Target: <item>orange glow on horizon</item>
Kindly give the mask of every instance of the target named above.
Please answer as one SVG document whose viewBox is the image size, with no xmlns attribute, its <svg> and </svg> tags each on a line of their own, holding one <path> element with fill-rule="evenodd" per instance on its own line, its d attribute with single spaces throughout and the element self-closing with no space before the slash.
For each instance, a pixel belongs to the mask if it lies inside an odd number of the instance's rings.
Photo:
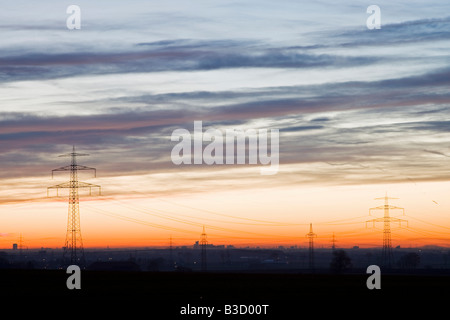
<svg viewBox="0 0 450 320">
<path fill-rule="evenodd" d="M 382 211 L 369 216 L 369 207 L 380 206 L 382 202 L 373 198 L 384 195 L 372 190 L 381 186 L 351 186 L 347 187 L 325 187 L 261 189 L 215 192 L 167 197 L 152 197 L 129 195 L 81 199 L 80 206 L 83 243 L 85 248 L 156 247 L 168 247 L 171 236 L 173 246 L 191 246 L 200 239 L 202 225 L 205 225 L 209 243 L 215 245 L 232 245 L 236 247 L 308 247 L 308 240 L 305 235 L 309 230 L 309 223 L 313 224 L 314 231 L 318 236 L 315 240 L 315 248 L 331 248 L 333 232 L 336 240 L 336 247 L 349 248 L 356 246 L 363 248 L 382 246 L 383 224 L 379 222 L 374 224 L 365 222 L 377 217 L 382 217 Z M 25 248 L 61 248 L 64 244 L 67 215 L 67 200 L 61 198 L 51 199 L 1 205 L 3 230 L 0 239 L 0 247 L 4 249 L 11 248 L 13 243 L 17 243 L 21 232 Z M 416 247 L 430 245 L 450 247 L 450 231 L 447 214 L 450 203 L 443 192 L 435 194 L 435 200 L 429 197 L 418 198 L 417 193 L 422 194 L 424 189 L 416 190 L 408 185 L 396 185 L 398 199 L 394 204 L 405 208 L 406 216 L 399 216 L 398 212 L 390 213 L 408 221 L 408 226 L 391 223 L 392 247 Z M 431 183 L 424 187 L 428 190 L 441 190 L 446 183 Z M 329 201 L 324 202 L 320 199 L 328 197 Z"/>
</svg>

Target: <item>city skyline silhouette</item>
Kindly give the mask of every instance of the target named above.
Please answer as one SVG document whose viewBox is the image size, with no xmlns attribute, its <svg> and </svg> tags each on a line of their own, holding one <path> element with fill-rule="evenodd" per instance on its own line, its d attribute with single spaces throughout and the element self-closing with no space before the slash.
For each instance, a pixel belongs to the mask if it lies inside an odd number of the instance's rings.
<svg viewBox="0 0 450 320">
<path fill-rule="evenodd" d="M 88 165 L 98 169 L 97 178 L 80 173 L 79 181 L 103 186 L 102 195 L 90 197 L 80 189 L 80 218 L 85 248 L 165 246 L 169 237 L 181 245 L 190 245 L 198 239 L 198 229 L 205 225 L 210 243 L 239 246 L 308 246 L 304 234 L 311 222 L 318 236 L 315 245 L 328 247 L 334 234 L 341 247 L 382 247 L 382 225 L 366 230 L 365 221 L 372 219 L 367 209 L 374 206 L 373 199 L 387 193 L 400 199 L 391 204 L 405 208 L 409 226 L 391 223 L 392 246 L 408 247 L 434 246 L 449 247 L 450 239 L 449 107 L 448 84 L 450 73 L 448 62 L 448 2 L 410 6 L 382 1 L 371 6 L 356 6 L 352 3 L 274 3 L 267 1 L 249 4 L 237 2 L 224 7 L 218 4 L 186 3 L 176 0 L 164 3 L 102 5 L 83 0 L 74 6 L 56 7 L 49 1 L 19 5 L 6 3 L 1 14 L 3 39 L 0 51 L 0 248 L 11 248 L 22 234 L 29 248 L 63 247 L 67 223 L 67 194 L 47 199 L 46 187 L 66 181 L 61 173 L 50 179 L 49 170 L 68 165 L 57 155 L 69 152 L 74 144 L 79 151 L 90 154 Z M 229 132 L 249 133 L 240 145 Z M 269 175 L 260 174 L 267 169 L 273 169 Z M 190 156 L 192 161 L 178 161 Z"/>
</svg>

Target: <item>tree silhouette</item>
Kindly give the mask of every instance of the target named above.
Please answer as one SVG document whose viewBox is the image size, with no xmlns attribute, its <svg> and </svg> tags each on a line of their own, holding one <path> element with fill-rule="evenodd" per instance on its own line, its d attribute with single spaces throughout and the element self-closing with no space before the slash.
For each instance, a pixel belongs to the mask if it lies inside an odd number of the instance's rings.
<svg viewBox="0 0 450 320">
<path fill-rule="evenodd" d="M 330 263 L 330 268 L 332 272 L 337 273 L 341 273 L 351 268 L 352 266 L 351 259 L 344 250 L 335 250 L 337 251 L 333 251 L 333 257 Z"/>
<path fill-rule="evenodd" d="M 420 255 L 414 252 L 411 252 L 404 255 L 400 258 L 398 263 L 401 268 L 408 269 L 414 269 L 418 266 L 420 262 Z"/>
</svg>

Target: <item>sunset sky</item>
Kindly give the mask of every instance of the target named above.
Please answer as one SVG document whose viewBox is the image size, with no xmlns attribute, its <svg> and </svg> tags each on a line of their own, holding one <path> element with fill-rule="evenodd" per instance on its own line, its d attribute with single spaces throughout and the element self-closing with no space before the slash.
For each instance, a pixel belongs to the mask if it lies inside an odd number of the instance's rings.
<svg viewBox="0 0 450 320">
<path fill-rule="evenodd" d="M 80 172 L 79 180 L 102 185 L 102 196 L 80 191 L 81 224 L 84 247 L 167 246 L 171 236 L 174 245 L 190 245 L 199 239 L 204 225 L 210 243 L 241 246 L 306 246 L 310 222 L 317 236 L 316 246 L 330 247 L 334 232 L 337 246 L 381 247 L 383 223 L 371 224 L 365 222 L 383 215 L 382 210 L 369 215 L 369 209 L 384 204 L 378 197 L 395 197 L 390 204 L 404 208 L 406 216 L 395 210 L 391 214 L 409 222 L 392 225 L 392 243 L 403 247 L 429 245 L 450 246 L 450 2 L 446 1 L 379 1 L 375 3 L 360 1 L 175 1 L 76 1 L 81 10 L 81 30 L 69 30 L 66 25 L 68 2 L 0 1 L 0 248 L 11 248 L 22 234 L 26 248 L 63 247 L 65 238 L 68 206 L 67 197 L 47 196 L 47 187 L 67 181 L 69 176 L 59 172 L 52 180 L 51 170 L 70 164 L 70 159 L 57 157 L 73 149 L 91 156 L 78 158 L 79 164 L 97 168 L 97 176 Z M 195 121 L 203 121 L 203 129 L 279 129 L 279 169 L 276 175 L 260 175 L 261 165 L 176 165 L 171 161 L 172 132 L 178 128 L 193 132 Z M 377 4 L 381 10 L 381 29 L 369 30 L 366 25 L 368 5 Z"/>
</svg>

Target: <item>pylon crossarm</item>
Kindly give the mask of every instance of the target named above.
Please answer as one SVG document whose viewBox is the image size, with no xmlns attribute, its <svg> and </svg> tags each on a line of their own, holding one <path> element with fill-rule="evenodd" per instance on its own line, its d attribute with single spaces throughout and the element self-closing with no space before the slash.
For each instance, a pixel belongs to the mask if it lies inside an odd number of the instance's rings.
<svg viewBox="0 0 450 320">
<path fill-rule="evenodd" d="M 77 182 L 77 185 L 75 186 L 70 182 L 67 182 L 46 188 L 48 189 L 67 188 L 95 188 L 93 187 L 102 188 L 100 187 L 102 186 L 89 183 L 83 182 Z"/>
<path fill-rule="evenodd" d="M 90 196 L 92 193 L 92 188 L 98 188 L 99 190 L 99 195 L 101 195 L 101 186 L 99 185 L 92 184 L 83 182 L 79 182 L 78 181 L 77 186 L 73 186 L 73 184 L 69 182 L 64 182 L 66 183 L 63 183 L 53 186 L 47 188 L 47 196 L 49 196 L 49 190 L 52 189 L 56 189 L 57 191 L 57 196 L 59 196 L 58 190 L 61 189 L 65 189 L 78 188 L 76 189 L 83 188 L 87 188 L 91 189 L 89 191 Z"/>
<path fill-rule="evenodd" d="M 404 208 L 399 207 L 390 205 L 387 207 L 390 209 L 395 209 L 402 210 L 404 213 Z"/>
<path fill-rule="evenodd" d="M 372 224 L 373 222 L 373 227 L 375 227 L 375 223 L 378 222 L 382 222 L 385 220 L 382 218 L 375 218 L 377 219 L 373 219 L 366 221 L 366 229 L 367 227 L 367 223 L 371 222 Z"/>
<path fill-rule="evenodd" d="M 400 226 L 402 222 L 406 222 L 406 223 L 408 227 L 408 220 L 401 219 L 392 217 L 390 217 L 390 221 L 393 222 L 398 222 Z"/>
<path fill-rule="evenodd" d="M 377 218 L 373 219 L 366 221 L 366 223 L 369 222 L 382 222 L 386 219 L 384 218 Z"/>
<path fill-rule="evenodd" d="M 390 197 L 384 196 L 386 197 L 373 198 L 376 200 L 380 200 L 393 199 L 398 199 L 400 198 Z"/>
<path fill-rule="evenodd" d="M 387 209 L 392 210 L 402 210 L 404 216 L 405 214 L 404 208 L 403 208 L 389 205 L 387 206 L 382 206 L 371 208 L 369 210 L 369 215 L 371 215 L 373 209 L 374 210 L 383 210 Z"/>
<path fill-rule="evenodd" d="M 89 156 L 89 154 L 85 154 L 72 152 L 73 153 L 62 154 L 64 155 L 60 155 L 57 157 L 70 157 L 77 156 L 75 157 L 82 156 Z"/>
<path fill-rule="evenodd" d="M 372 214 L 372 211 L 375 210 L 383 210 L 385 209 L 384 206 L 380 206 L 378 207 L 374 207 L 369 209 L 369 216 L 373 215 Z"/>
<path fill-rule="evenodd" d="M 89 167 L 80 165 L 70 165 L 66 166 L 55 169 L 52 170 L 52 179 L 54 176 L 54 172 L 69 171 L 74 170 L 78 171 L 83 170 L 83 171 L 90 170 L 94 171 L 94 175 L 96 178 L 96 169 L 94 168 Z"/>
</svg>

